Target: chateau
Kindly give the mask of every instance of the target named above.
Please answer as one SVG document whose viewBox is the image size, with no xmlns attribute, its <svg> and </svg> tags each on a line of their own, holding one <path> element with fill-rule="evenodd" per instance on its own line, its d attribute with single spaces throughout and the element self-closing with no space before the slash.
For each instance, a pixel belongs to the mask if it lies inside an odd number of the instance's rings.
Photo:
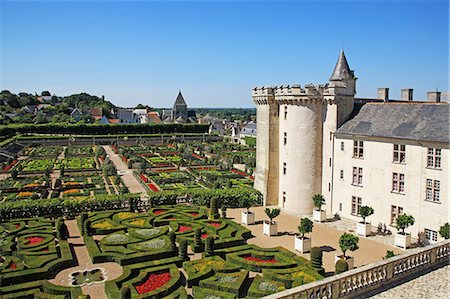
<svg viewBox="0 0 450 299">
<path fill-rule="evenodd" d="M 393 231 L 396 217 L 402 213 L 412 215 L 417 222 L 409 229 L 414 237 L 420 236 L 424 241 L 431 243 L 439 241 L 438 231 L 440 226 L 449 221 L 448 177 L 449 153 L 449 104 L 440 101 L 440 92 L 428 92 L 428 101 L 413 101 L 413 89 L 402 89 L 402 100 L 389 99 L 389 88 L 378 88 L 378 99 L 355 98 L 357 77 L 349 67 L 345 54 L 342 50 L 328 83 L 321 85 L 308 84 L 303 87 L 299 85 L 253 88 L 252 95 L 257 107 L 257 161 L 254 187 L 263 193 L 265 205 L 276 205 L 293 214 L 300 215 L 311 214 L 313 209 L 312 196 L 321 193 L 325 198 L 327 215 L 330 219 L 336 213 L 342 217 L 357 221 L 362 220 L 357 216 L 360 206 L 365 205 L 373 207 L 376 213 L 368 218 L 373 226 L 382 225 Z"/>
</svg>

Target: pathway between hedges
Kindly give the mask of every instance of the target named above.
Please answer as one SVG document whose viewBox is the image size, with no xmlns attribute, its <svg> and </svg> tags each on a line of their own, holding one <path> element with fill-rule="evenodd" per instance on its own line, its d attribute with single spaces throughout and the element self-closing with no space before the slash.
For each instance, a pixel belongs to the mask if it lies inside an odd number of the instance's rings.
<svg viewBox="0 0 450 299">
<path fill-rule="evenodd" d="M 119 264 L 110 262 L 106 263 L 99 263 L 94 265 L 91 260 L 78 227 L 76 220 L 66 220 L 65 222 L 68 228 L 69 236 L 68 241 L 72 248 L 76 259 L 78 263 L 78 266 L 66 269 L 58 273 L 55 278 L 48 281 L 56 285 L 65 286 L 70 286 L 70 282 L 69 278 L 71 273 L 75 271 L 80 271 L 97 268 L 103 268 L 106 272 L 109 280 L 115 279 L 121 275 L 123 271 L 122 267 Z M 85 295 L 90 295 L 91 298 L 100 299 L 107 299 L 105 291 L 105 283 L 94 283 L 91 285 L 82 286 L 82 290 Z"/>
<path fill-rule="evenodd" d="M 130 193 L 140 193 L 142 197 L 147 195 L 147 191 L 133 175 L 133 170 L 129 169 L 125 162 L 121 158 L 118 154 L 114 153 L 110 146 L 103 146 L 109 158 L 114 164 L 118 172 L 120 170 L 122 174 L 120 175 L 124 183 L 127 187 Z"/>
</svg>

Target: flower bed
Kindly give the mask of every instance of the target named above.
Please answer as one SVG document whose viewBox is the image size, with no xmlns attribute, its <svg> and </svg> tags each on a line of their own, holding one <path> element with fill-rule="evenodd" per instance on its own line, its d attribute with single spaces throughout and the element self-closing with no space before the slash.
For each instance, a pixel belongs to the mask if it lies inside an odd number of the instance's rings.
<svg viewBox="0 0 450 299">
<path fill-rule="evenodd" d="M 148 180 L 146 176 L 142 174 L 139 175 L 139 176 L 143 182 L 148 183 Z"/>
<path fill-rule="evenodd" d="M 27 242 L 26 245 L 35 245 L 40 243 L 44 241 L 44 238 L 36 236 L 31 236 L 33 237 L 28 237 L 26 238 Z"/>
<path fill-rule="evenodd" d="M 257 262 L 262 263 L 277 263 L 277 260 L 275 258 L 267 259 L 262 259 L 255 257 L 251 256 L 248 256 L 244 257 L 245 260 Z"/>
<path fill-rule="evenodd" d="M 192 227 L 183 225 L 180 225 L 178 229 L 178 232 L 184 233 L 184 232 L 192 230 Z"/>
<path fill-rule="evenodd" d="M 135 286 L 136 292 L 140 295 L 151 292 L 155 290 L 164 285 L 170 281 L 172 277 L 169 271 L 164 271 L 166 272 L 158 273 L 154 273 L 150 274 L 148 278 L 142 283 L 138 285 Z"/>
<path fill-rule="evenodd" d="M 218 228 L 222 226 L 222 224 L 218 222 L 208 222 L 208 225 L 212 226 L 216 228 Z"/>
<path fill-rule="evenodd" d="M 158 192 L 159 190 L 154 184 L 150 183 L 148 183 L 148 187 L 154 192 Z"/>
<path fill-rule="evenodd" d="M 10 169 L 16 164 L 17 164 L 18 160 L 15 160 L 13 161 L 3 169 L 2 173 L 5 173 L 9 172 Z"/>
</svg>

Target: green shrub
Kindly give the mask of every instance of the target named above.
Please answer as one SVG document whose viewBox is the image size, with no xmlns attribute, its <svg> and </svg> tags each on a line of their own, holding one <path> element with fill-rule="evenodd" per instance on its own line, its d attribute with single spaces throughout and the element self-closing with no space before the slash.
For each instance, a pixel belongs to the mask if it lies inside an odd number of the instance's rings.
<svg viewBox="0 0 450 299">
<path fill-rule="evenodd" d="M 280 208 L 276 208 L 270 209 L 271 208 L 266 208 L 265 211 L 266 214 L 270 220 L 271 224 L 275 218 L 280 215 L 281 210 Z"/>
<path fill-rule="evenodd" d="M 344 272 L 347 271 L 348 271 L 348 264 L 344 259 L 340 259 L 336 262 L 335 267 L 335 274 L 339 274 Z"/>
<path fill-rule="evenodd" d="M 92 236 L 91 220 L 87 219 L 83 224 L 84 230 L 84 234 L 87 236 Z"/>
<path fill-rule="evenodd" d="M 321 211 L 321 206 L 325 204 L 325 200 L 323 195 L 319 194 L 317 194 L 313 196 L 312 199 L 314 206 L 318 211 Z"/>
<path fill-rule="evenodd" d="M 439 232 L 442 238 L 443 237 L 445 239 L 450 239 L 450 226 L 448 222 L 446 223 L 440 227 Z"/>
<path fill-rule="evenodd" d="M 188 259 L 187 246 L 187 240 L 183 239 L 181 239 L 179 243 L 179 256 L 182 260 L 186 260 Z"/>
<path fill-rule="evenodd" d="M 168 234 L 168 235 L 170 242 L 170 251 L 175 251 L 177 250 L 176 243 L 176 236 L 174 232 L 172 231 L 171 230 Z"/>
<path fill-rule="evenodd" d="M 309 233 L 312 232 L 313 228 L 313 223 L 310 219 L 306 218 L 302 218 L 298 227 L 299 233 L 301 234 L 301 238 L 303 238 L 305 234 L 305 233 Z"/>
<path fill-rule="evenodd" d="M 374 209 L 372 207 L 368 206 L 362 206 L 361 208 L 360 206 L 359 214 L 363 219 L 363 223 L 366 223 L 365 219 L 369 216 L 373 214 L 374 214 Z"/>
<path fill-rule="evenodd" d="M 202 251 L 202 245 L 201 234 L 202 236 L 201 230 L 200 228 L 196 228 L 194 232 L 194 245 L 192 249 L 194 253 L 198 253 Z"/>
<path fill-rule="evenodd" d="M 383 257 L 383 259 L 387 259 L 395 256 L 394 252 L 390 250 L 387 250 L 386 253 L 385 257 Z"/>
<path fill-rule="evenodd" d="M 346 251 L 351 250 L 349 251 L 354 251 L 358 249 L 359 248 L 358 243 L 359 239 L 358 237 L 351 234 L 345 233 L 341 235 L 339 241 L 339 245 L 343 253 L 344 259 L 346 256 Z"/>
<path fill-rule="evenodd" d="M 225 205 L 223 205 L 221 210 L 222 214 L 222 218 L 226 219 L 227 217 L 227 206 Z"/>
<path fill-rule="evenodd" d="M 214 255 L 214 238 L 210 236 L 206 238 L 205 252 L 205 256 L 210 256 Z"/>
<path fill-rule="evenodd" d="M 120 299 L 131 299 L 131 291 L 129 286 L 127 285 L 123 285 L 121 289 L 120 290 L 121 295 Z"/>
<path fill-rule="evenodd" d="M 319 274 L 323 275 L 324 274 L 323 261 L 323 253 L 321 248 L 319 247 L 312 247 L 310 251 L 310 257 L 312 265 L 319 273 Z"/>
<path fill-rule="evenodd" d="M 213 197 L 210 200 L 210 208 L 211 218 L 214 219 L 218 219 L 219 217 L 218 206 L 218 202 L 217 198 Z"/>
<path fill-rule="evenodd" d="M 401 214 L 403 215 L 399 215 L 396 219 L 396 225 L 397 229 L 401 230 L 402 234 L 405 234 L 405 229 L 414 224 L 415 222 L 415 220 L 413 216 L 405 214 Z"/>
</svg>

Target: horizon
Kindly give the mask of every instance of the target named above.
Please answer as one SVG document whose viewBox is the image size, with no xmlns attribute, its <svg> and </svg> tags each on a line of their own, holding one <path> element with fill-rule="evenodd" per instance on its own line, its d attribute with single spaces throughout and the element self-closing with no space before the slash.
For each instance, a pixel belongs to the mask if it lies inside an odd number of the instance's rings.
<svg viewBox="0 0 450 299">
<path fill-rule="evenodd" d="M 426 100 L 426 92 L 437 89 L 448 93 L 448 1 L 368 1 L 314 2 L 310 1 L 286 2 L 192 2 L 188 1 L 174 2 L 22 2 L 2 1 L 1 6 L 1 88 L 14 92 L 40 93 L 43 89 L 60 96 L 84 92 L 98 96 L 102 95 L 116 106 L 133 107 L 141 104 L 160 109 L 170 107 L 180 88 L 189 108 L 205 108 L 219 102 L 222 108 L 254 108 L 250 90 L 256 86 L 323 84 L 328 81 L 342 47 L 345 51 L 350 66 L 358 77 L 356 98 L 375 98 L 377 87 L 389 87 L 392 99 L 400 99 L 400 88 L 414 88 L 414 100 Z"/>
</svg>

